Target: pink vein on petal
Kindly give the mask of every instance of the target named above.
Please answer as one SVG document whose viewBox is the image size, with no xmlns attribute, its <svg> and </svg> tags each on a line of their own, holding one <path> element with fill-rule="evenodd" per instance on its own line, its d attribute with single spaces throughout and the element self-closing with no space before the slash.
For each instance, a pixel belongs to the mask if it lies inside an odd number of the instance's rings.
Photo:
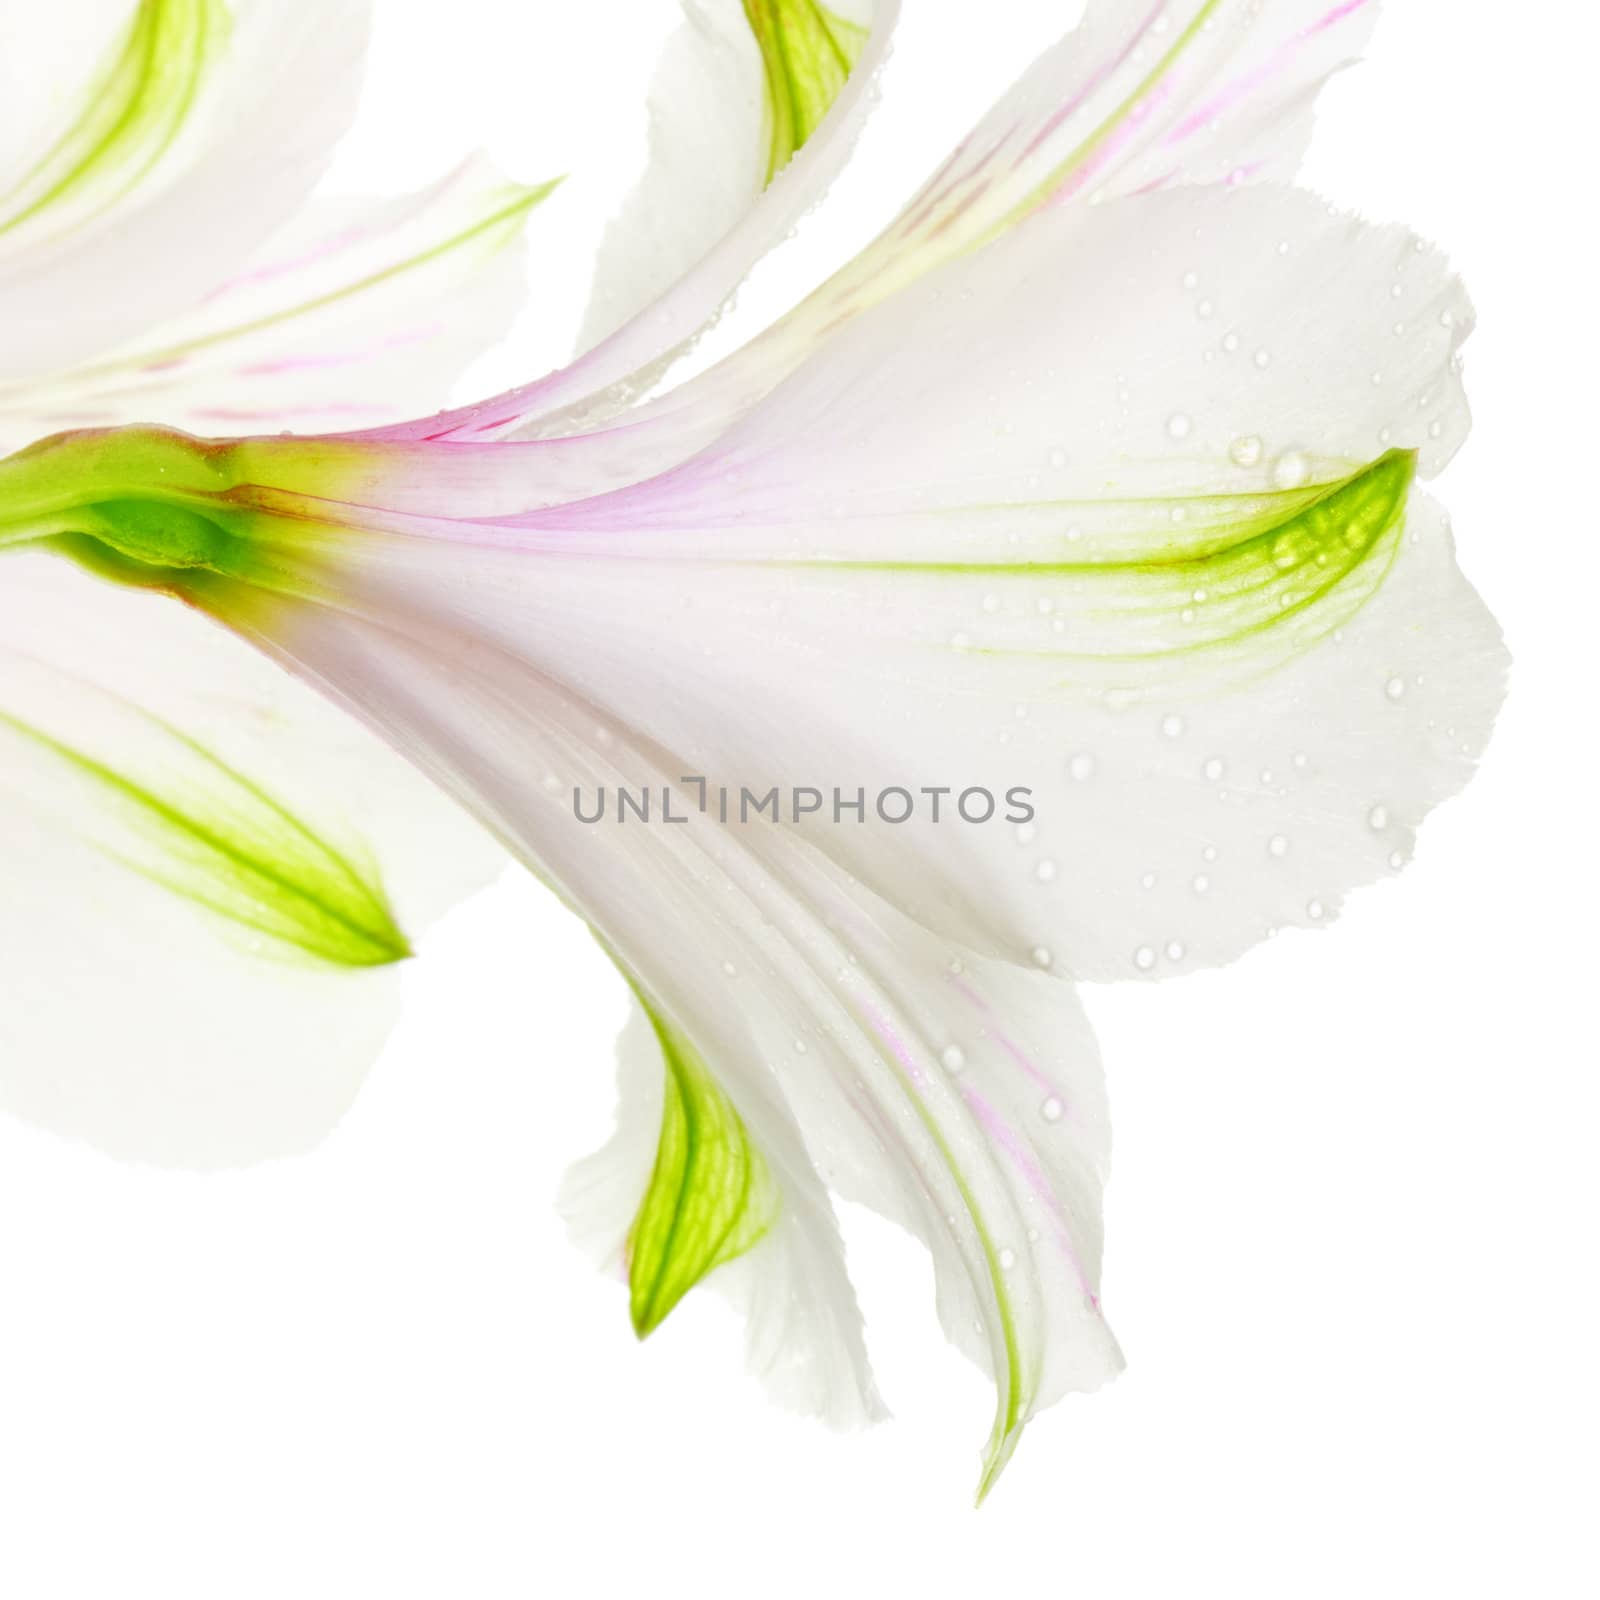
<svg viewBox="0 0 1600 1600">
<path fill-rule="evenodd" d="M 1210 125 L 1266 82 L 1282 73 L 1290 64 L 1302 45 L 1366 7 L 1372 0 L 1346 0 L 1322 18 L 1279 47 L 1270 59 L 1232 83 L 1174 127 L 1165 141 L 1169 146 L 1181 142 Z"/>
</svg>

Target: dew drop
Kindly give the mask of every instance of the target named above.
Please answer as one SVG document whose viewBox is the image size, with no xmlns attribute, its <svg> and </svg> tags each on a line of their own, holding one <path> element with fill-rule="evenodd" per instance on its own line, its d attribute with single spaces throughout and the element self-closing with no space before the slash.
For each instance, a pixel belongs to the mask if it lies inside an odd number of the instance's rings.
<svg viewBox="0 0 1600 1600">
<path fill-rule="evenodd" d="M 1401 851 L 1397 850 L 1390 854 L 1388 859 L 1389 865 L 1393 870 L 1398 871 L 1404 867 L 1405 863 L 1405 857 Z"/>
<path fill-rule="evenodd" d="M 1220 757 L 1212 757 L 1205 762 L 1203 769 L 1204 776 L 1209 780 L 1214 782 L 1222 779 L 1225 773 L 1225 764 Z"/>
<path fill-rule="evenodd" d="M 1265 348 L 1260 348 L 1254 353 L 1253 360 L 1255 366 L 1259 369 L 1263 370 L 1270 366 L 1272 358 L 1270 352 Z"/>
<path fill-rule="evenodd" d="M 1175 440 L 1182 440 L 1188 437 L 1192 431 L 1193 425 L 1193 419 L 1186 413 L 1179 412 L 1171 415 L 1168 419 L 1166 424 L 1168 435 Z"/>
<path fill-rule="evenodd" d="M 1279 457 L 1273 466 L 1272 477 L 1274 485 L 1280 489 L 1289 490 L 1301 487 L 1310 479 L 1310 465 L 1306 457 L 1299 451 L 1289 451 Z"/>
<path fill-rule="evenodd" d="M 1289 854 L 1290 842 L 1287 836 L 1279 834 L 1271 837 L 1268 843 L 1268 850 L 1271 855 L 1280 859 Z"/>
<path fill-rule="evenodd" d="M 1008 1271 L 1015 1267 L 1017 1260 L 1015 1252 L 1008 1247 L 1004 1247 L 998 1253 L 998 1261 L 1001 1268 Z"/>
<path fill-rule="evenodd" d="M 1383 831 L 1388 827 L 1390 818 L 1387 807 L 1381 804 L 1372 806 L 1367 819 L 1369 827 L 1375 831 Z"/>
<path fill-rule="evenodd" d="M 1071 758 L 1068 765 L 1069 772 L 1074 781 L 1080 782 L 1087 782 L 1095 773 L 1095 762 L 1092 756 L 1085 754 L 1078 754 Z"/>
<path fill-rule="evenodd" d="M 1192 886 L 1195 893 L 1203 895 L 1209 892 L 1211 885 L 1209 877 L 1204 873 L 1195 875 L 1192 881 Z"/>
<path fill-rule="evenodd" d="M 1264 452 L 1263 442 L 1259 436 L 1247 435 L 1235 439 L 1231 445 L 1229 453 L 1231 461 L 1236 465 L 1243 468 L 1255 467 L 1262 460 Z"/>
<path fill-rule="evenodd" d="M 1148 946 L 1142 946 L 1137 949 L 1134 955 L 1134 964 L 1138 970 L 1148 972 L 1155 966 L 1157 958 L 1155 948 Z"/>
<path fill-rule="evenodd" d="M 1044 1100 L 1040 1109 L 1043 1119 L 1050 1123 L 1056 1123 L 1061 1120 L 1065 1112 L 1064 1104 L 1060 1098 L 1052 1095 Z"/>
<path fill-rule="evenodd" d="M 1405 681 L 1397 675 L 1389 678 L 1385 685 L 1385 693 L 1388 699 L 1394 702 L 1398 702 L 1404 697 L 1406 690 Z"/>
<path fill-rule="evenodd" d="M 1178 714 L 1173 713 L 1164 717 L 1161 723 L 1161 732 L 1166 738 L 1173 739 L 1179 738 L 1184 734 L 1186 726 L 1184 719 Z"/>
<path fill-rule="evenodd" d="M 1034 870 L 1035 879 L 1042 884 L 1047 884 L 1052 882 L 1056 879 L 1058 870 L 1057 865 L 1053 860 L 1047 859 L 1038 862 Z"/>
<path fill-rule="evenodd" d="M 1036 826 L 1031 822 L 1018 825 L 1015 832 L 1015 837 L 1019 846 L 1026 846 L 1031 844 L 1036 836 Z"/>
<path fill-rule="evenodd" d="M 1031 953 L 1031 959 L 1036 966 L 1042 969 L 1049 969 L 1053 962 L 1053 955 L 1048 948 L 1040 946 L 1034 948 Z"/>
<path fill-rule="evenodd" d="M 960 1046 L 952 1044 L 944 1049 L 940 1058 L 942 1066 L 949 1072 L 958 1073 L 963 1069 L 966 1063 L 965 1053 Z"/>
<path fill-rule="evenodd" d="M 1166 945 L 1166 955 L 1171 962 L 1181 962 L 1186 954 L 1186 948 L 1181 941 L 1173 940 Z"/>
</svg>

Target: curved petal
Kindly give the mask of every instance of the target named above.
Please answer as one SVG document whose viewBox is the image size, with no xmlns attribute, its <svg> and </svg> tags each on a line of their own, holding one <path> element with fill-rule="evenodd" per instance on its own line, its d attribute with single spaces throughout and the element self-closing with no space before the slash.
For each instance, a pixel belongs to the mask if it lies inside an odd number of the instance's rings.
<svg viewBox="0 0 1600 1600">
<path fill-rule="evenodd" d="M 0 204 L 0 300 L 6 305 L 6 340 L 0 352 L 0 380 L 12 381 L 60 370 L 114 347 L 192 305 L 246 262 L 304 201 L 354 110 L 368 15 L 366 0 L 238 0 L 226 9 L 216 0 L 142 0 L 124 11 L 123 33 L 84 47 L 109 52 L 76 118 Z M 27 72 L 27 60 L 7 54 L 10 73 Z M 103 128 L 102 119 L 120 105 L 124 110 Z"/>
<path fill-rule="evenodd" d="M 704 427 L 743 410 L 849 319 L 936 268 L 986 244 L 1039 212 L 1078 200 L 1094 203 L 1187 183 L 1292 179 L 1308 142 L 1315 98 L 1329 76 L 1357 56 L 1377 15 L 1375 0 L 1092 0 L 1081 22 L 1035 62 L 946 159 L 885 232 L 774 327 L 696 382 L 658 402 L 664 425 L 687 407 Z"/>
<path fill-rule="evenodd" d="M 0 384 L 0 431 L 19 443 L 62 428 L 151 419 L 199 431 L 229 426 L 335 428 L 356 420 L 413 414 L 438 400 L 462 369 L 509 325 L 524 296 L 522 224 L 555 185 L 512 185 L 479 157 L 424 191 L 390 200 L 313 204 L 276 234 L 255 261 L 196 306 L 89 365 L 28 383 Z"/>
<path fill-rule="evenodd" d="M 1070 990 L 1058 979 L 988 961 L 921 929 L 783 828 L 728 826 L 696 807 L 674 757 L 642 727 L 595 707 L 504 652 L 492 649 L 440 672 L 440 635 L 420 618 L 375 621 L 240 594 L 212 598 L 231 623 L 313 679 L 334 684 L 394 743 L 419 755 L 598 929 L 667 1028 L 705 1063 L 773 1176 L 776 1209 L 730 1261 L 735 1291 L 751 1298 L 753 1354 L 781 1397 L 853 1421 L 876 1411 L 819 1179 L 901 1222 L 931 1248 L 945 1330 L 994 1376 L 998 1404 L 980 1491 L 988 1490 L 1032 1414 L 1067 1392 L 1099 1387 L 1121 1364 L 1099 1304 L 1100 1204 L 1109 1144 L 1098 1057 Z M 569 808 L 573 792 L 620 787 L 671 793 L 676 822 L 586 827 Z M 638 1128 L 654 1106 L 632 1105 L 616 1162 L 640 1171 Z M 617 1179 L 604 1185 L 615 1240 Z"/>
<path fill-rule="evenodd" d="M 11 1001 L 0 1015 L 0 1106 L 122 1156 L 207 1167 L 290 1153 L 314 1144 L 343 1113 L 392 1024 L 399 1002 L 396 962 L 408 953 L 408 938 L 499 862 L 487 843 L 466 849 L 466 823 L 404 764 L 309 692 L 203 618 L 154 597 L 104 585 L 43 554 L 9 554 L 0 569 L 0 832 L 5 840 L 7 891 L 0 908 L 0 960 Z"/>
<path fill-rule="evenodd" d="M 603 244 L 584 342 L 596 341 L 571 365 L 507 395 L 381 433 L 386 437 L 482 440 L 502 436 L 537 418 L 541 432 L 566 433 L 583 421 L 613 415 L 651 386 L 718 317 L 755 264 L 817 203 L 850 154 L 872 105 L 874 85 L 890 48 L 900 0 L 838 0 L 827 10 L 816 0 L 685 0 L 688 22 L 668 48 L 651 98 L 652 150 L 648 171 Z M 838 72 L 813 71 L 808 92 L 774 94 L 774 81 L 791 82 L 793 61 L 828 51 Z"/>
<path fill-rule="evenodd" d="M 1078 26 L 1038 60 L 958 146 L 882 235 L 778 323 L 699 378 L 615 420 L 612 433 L 574 439 L 568 450 L 593 482 L 626 483 L 663 470 L 703 447 L 854 317 L 932 270 L 992 241 L 1039 211 L 1077 199 L 1093 202 L 1216 177 L 1236 182 L 1292 176 L 1308 139 L 1316 95 L 1329 75 L 1357 55 L 1376 16 L 1376 0 L 1182 0 L 1181 4 L 1096 0 Z M 564 397 L 565 373 L 473 408 L 405 431 L 405 437 L 487 438 L 508 433 L 549 439 L 604 422 L 604 413 L 544 413 Z"/>
<path fill-rule="evenodd" d="M 692 1246 L 650 1251 L 645 1261 L 636 1243 L 664 1194 L 661 1175 L 681 1149 L 682 1117 L 667 1114 L 684 1089 L 662 1040 L 663 1026 L 641 1004 L 619 1042 L 618 1126 L 607 1146 L 573 1167 L 563 1186 L 560 1203 L 576 1243 L 629 1283 L 635 1326 L 642 1337 L 657 1326 L 687 1289 L 701 1280 L 724 1294 L 746 1318 L 748 1366 L 778 1404 L 844 1429 L 859 1426 L 884 1414 L 868 1369 L 854 1297 L 843 1271 L 842 1250 L 831 1208 L 802 1164 L 786 1180 L 772 1176 L 772 1167 L 708 1068 L 696 1068 L 701 1087 L 694 1094 L 720 1104 L 719 1124 L 737 1131 L 721 1143 L 744 1146 L 743 1162 L 763 1172 L 759 1206 L 728 1208 L 716 1180 L 678 1166 L 671 1196 L 707 1213 L 720 1210 L 725 1224 L 714 1253 L 696 1255 Z M 674 1280 L 671 1303 L 654 1293 L 669 1276 Z M 782 1148 L 799 1142 L 784 1117 Z M 706 1140 L 703 1127 L 696 1132 L 697 1148 Z"/>
</svg>

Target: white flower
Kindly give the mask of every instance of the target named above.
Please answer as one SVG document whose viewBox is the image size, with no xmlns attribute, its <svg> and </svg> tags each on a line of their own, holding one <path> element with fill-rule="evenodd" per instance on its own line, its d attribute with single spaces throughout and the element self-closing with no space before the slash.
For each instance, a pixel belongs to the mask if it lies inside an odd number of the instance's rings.
<svg viewBox="0 0 1600 1600">
<path fill-rule="evenodd" d="M 593 925 L 642 1001 L 624 1056 L 622 1127 L 569 1191 L 576 1225 L 628 1264 L 634 1325 L 646 1333 L 709 1274 L 747 1306 L 753 1363 L 782 1398 L 846 1422 L 878 1411 L 828 1193 L 869 1202 L 928 1243 L 946 1331 L 993 1374 L 999 1399 L 982 1482 L 991 1484 L 1035 1410 L 1113 1375 L 1121 1360 L 1097 1299 L 1108 1128 L 1098 1061 L 1071 980 L 1163 977 L 1227 961 L 1277 927 L 1325 925 L 1349 890 L 1401 865 L 1420 817 L 1469 776 L 1500 697 L 1504 659 L 1494 624 L 1456 571 L 1442 515 L 1414 484 L 1444 467 L 1468 428 L 1456 363 L 1472 312 L 1441 258 L 1400 229 L 1370 227 L 1274 182 L 1299 154 L 1317 84 L 1353 48 L 1370 6 L 1194 0 L 1153 10 L 1106 2 L 1025 77 L 863 253 L 779 323 L 701 377 L 634 406 L 834 172 L 867 109 L 895 6 L 853 11 L 855 69 L 790 164 L 769 184 L 786 111 L 769 78 L 772 53 L 820 72 L 839 40 L 814 6 L 700 4 L 664 78 L 653 212 L 668 236 L 630 292 L 618 256 L 603 263 L 596 343 L 562 372 L 474 407 L 367 434 L 200 442 L 153 430 L 65 436 L 0 465 L 0 539 L 39 539 L 123 582 L 179 594 L 354 710 L 467 806 Z M 661 189 L 725 105 L 761 106 L 705 223 Z M 634 813 L 580 822 L 573 798 L 631 794 Z M 748 88 L 711 96 L 698 72 Z"/>
</svg>

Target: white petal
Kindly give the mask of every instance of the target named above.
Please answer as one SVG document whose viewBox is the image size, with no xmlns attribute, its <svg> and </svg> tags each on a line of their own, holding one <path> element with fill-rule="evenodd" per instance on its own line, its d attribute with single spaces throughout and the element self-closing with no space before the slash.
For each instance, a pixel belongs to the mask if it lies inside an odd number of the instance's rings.
<svg viewBox="0 0 1600 1600">
<path fill-rule="evenodd" d="M 1100 1197 L 1108 1152 L 1098 1058 L 1070 991 L 1059 979 L 984 960 L 925 931 L 860 887 L 785 827 L 722 825 L 715 802 L 698 811 L 676 755 L 619 715 L 602 713 L 499 650 L 441 667 L 436 636 L 425 624 L 373 625 L 354 616 L 253 599 L 235 621 L 316 680 L 342 684 L 396 743 L 424 760 L 599 930 L 620 961 L 710 1067 L 779 1180 L 784 1208 L 803 1218 L 801 1279 L 789 1249 L 775 1264 L 757 1244 L 746 1266 L 767 1307 L 799 1294 L 780 1337 L 764 1316 L 757 1339 L 777 1345 L 786 1393 L 822 1393 L 835 1416 L 842 1377 L 864 1386 L 851 1301 L 826 1247 L 825 1203 L 815 1176 L 896 1218 L 930 1246 L 945 1329 L 992 1373 L 999 1399 L 983 1484 L 992 1482 L 1032 1412 L 1068 1391 L 1099 1386 L 1121 1363 L 1098 1304 Z M 573 791 L 615 786 L 673 788 L 676 822 L 583 824 L 573 812 Z M 628 1170 L 639 1181 L 641 1140 L 634 1123 L 601 1184 L 613 1242 Z M 871 1415 L 873 1400 L 858 1387 L 853 1405 Z"/>
<path fill-rule="evenodd" d="M 164 46 L 184 60 L 181 89 L 134 73 L 163 113 L 152 136 L 114 161 L 98 155 L 87 174 L 62 192 L 25 185 L 0 204 L 0 301 L 6 305 L 6 341 L 0 355 L 0 379 L 13 380 L 59 370 L 117 345 L 195 303 L 257 252 L 267 238 L 302 204 L 354 110 L 368 15 L 366 0 L 240 0 L 228 9 L 210 0 L 183 0 L 177 4 L 122 12 L 127 27 L 158 26 Z M 115 61 L 124 41 L 115 34 L 84 46 Z M 95 116 L 103 88 L 95 86 L 77 115 Z M 30 63 L 7 52 L 11 73 L 25 73 Z M 169 95 L 182 114 L 168 114 Z"/>
<path fill-rule="evenodd" d="M 749 1366 L 777 1403 L 840 1428 L 859 1426 L 884 1414 L 866 1363 L 858 1312 L 843 1273 L 842 1250 L 832 1212 L 807 1175 L 779 1194 L 759 1238 L 719 1264 L 704 1281 L 727 1296 L 746 1319 Z M 637 1007 L 619 1043 L 618 1126 L 608 1145 L 573 1168 L 562 1187 L 561 1205 L 575 1240 L 603 1267 L 629 1279 L 629 1243 L 656 1165 L 662 1133 L 665 1078 L 661 1046 L 643 1010 Z"/>
<path fill-rule="evenodd" d="M 1292 178 L 1308 140 L 1315 97 L 1328 76 L 1358 53 L 1376 15 L 1376 0 L 1163 0 L 1155 4 L 1092 0 L 1081 23 L 1041 56 L 968 134 L 881 235 L 774 328 L 658 409 L 672 415 L 686 406 L 734 415 L 846 321 L 919 277 L 986 244 L 1036 213 L 1077 200 L 1096 202 L 1184 183 Z"/>
<path fill-rule="evenodd" d="M 949 156 L 880 236 L 776 325 L 698 378 L 614 422 L 618 437 L 580 437 L 568 452 L 594 482 L 627 483 L 679 462 L 706 444 L 855 316 L 939 267 L 981 247 L 1043 209 L 1197 181 L 1283 178 L 1293 174 L 1308 139 L 1315 97 L 1328 76 L 1359 52 L 1376 14 L 1375 0 L 1191 0 L 1149 5 L 1097 0 L 1080 24 L 1032 66 Z M 536 404 L 566 404 L 566 373 L 459 414 L 456 437 L 490 437 L 531 414 Z M 521 432 L 543 438 L 604 422 L 604 412 L 545 416 Z"/>
<path fill-rule="evenodd" d="M 424 191 L 390 200 L 314 203 L 277 233 L 257 259 L 193 308 L 89 365 L 37 382 L 0 385 L 0 429 L 17 444 L 69 427 L 151 419 L 201 433 L 231 427 L 317 429 L 414 414 L 437 402 L 464 366 L 506 328 L 525 295 L 520 231 L 529 211 L 553 186 L 514 186 L 479 157 Z"/>
<path fill-rule="evenodd" d="M 204 619 L 158 597 L 113 589 L 47 556 L 10 554 L 0 566 L 0 834 L 4 841 L 8 890 L 0 907 L 0 957 L 12 1001 L 0 1013 L 0 1106 L 122 1156 L 207 1167 L 290 1153 L 315 1143 L 344 1111 L 392 1024 L 400 997 L 384 903 L 411 935 L 498 863 L 478 831 L 366 733 Z M 284 866 L 312 900 L 256 896 L 250 848 L 264 871 Z M 315 904 L 318 891 L 332 891 L 327 920 Z"/>
<path fill-rule="evenodd" d="M 606 238 L 584 342 L 599 338 L 578 360 L 532 385 L 458 411 L 387 432 L 389 437 L 495 438 L 521 428 L 542 434 L 564 434 L 588 419 L 614 414 L 656 381 L 721 313 L 752 268 L 817 203 L 845 163 L 871 109 L 874 84 L 890 48 L 900 0 L 850 0 L 828 8 L 837 26 L 866 31 L 865 44 L 827 113 L 786 166 L 770 177 L 770 111 L 762 53 L 754 44 L 742 0 L 685 0 L 689 20 L 668 49 L 652 97 L 652 156 L 649 171 Z M 821 14 L 804 7 L 808 23 Z"/>
</svg>

